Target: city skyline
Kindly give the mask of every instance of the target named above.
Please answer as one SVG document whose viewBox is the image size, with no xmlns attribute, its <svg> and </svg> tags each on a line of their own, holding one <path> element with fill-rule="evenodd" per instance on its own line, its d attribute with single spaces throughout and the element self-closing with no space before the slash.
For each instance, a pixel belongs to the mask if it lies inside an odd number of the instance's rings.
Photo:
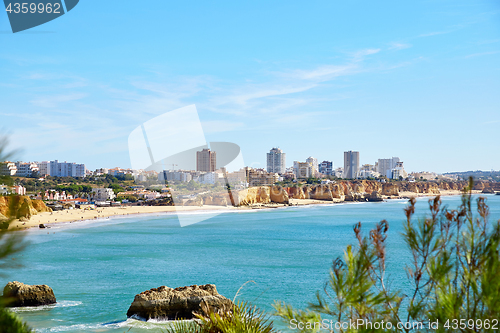
<svg viewBox="0 0 500 333">
<path fill-rule="evenodd" d="M 491 1 L 433 1 L 370 3 L 363 4 L 319 1 L 313 6 L 299 1 L 280 3 L 226 3 L 215 5 L 200 3 L 194 8 L 188 4 L 152 1 L 155 12 L 124 2 L 117 8 L 110 3 L 89 0 L 62 18 L 17 34 L 0 33 L 0 90 L 2 130 L 10 134 L 12 148 L 22 148 L 19 160 L 82 160 L 92 169 L 101 167 L 130 166 L 127 143 L 129 133 L 146 120 L 183 106 L 196 104 L 207 142 L 233 142 L 240 146 L 247 165 L 266 169 L 265 151 L 278 146 L 286 152 L 288 161 L 303 160 L 309 156 L 342 164 L 344 150 L 361 151 L 361 164 L 392 156 L 400 156 L 410 170 L 443 172 L 500 169 L 496 132 L 499 123 L 500 57 L 499 6 Z M 1 12 L 0 31 L 11 31 L 5 13 Z M 105 21 L 100 18 L 100 12 L 113 12 Z M 123 17 L 129 18 L 132 23 L 123 27 Z M 75 40 L 79 43 L 60 43 L 61 40 Z M 162 13 L 169 13 L 167 21 Z"/>
</svg>

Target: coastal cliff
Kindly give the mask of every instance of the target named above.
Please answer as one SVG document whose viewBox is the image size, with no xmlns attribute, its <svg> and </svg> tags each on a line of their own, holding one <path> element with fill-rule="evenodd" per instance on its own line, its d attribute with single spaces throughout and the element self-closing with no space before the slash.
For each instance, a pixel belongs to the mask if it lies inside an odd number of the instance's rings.
<svg viewBox="0 0 500 333">
<path fill-rule="evenodd" d="M 239 191 L 233 191 L 234 205 L 239 206 L 244 206 L 256 204 L 278 203 L 287 204 L 293 199 L 309 199 L 335 202 L 352 201 L 380 201 L 384 198 L 397 198 L 410 196 L 412 193 L 424 195 L 435 195 L 442 194 L 442 191 L 460 191 L 467 185 L 467 181 L 423 181 L 417 182 L 399 181 L 384 183 L 372 180 L 356 180 L 352 181 L 340 180 L 329 184 L 305 185 L 296 184 L 292 187 L 268 186 L 253 187 Z M 484 190 L 484 193 L 493 193 L 500 190 L 500 183 L 480 181 L 474 187 L 475 190 Z M 210 200 L 205 200 L 205 204 L 210 204 Z"/>
<path fill-rule="evenodd" d="M 382 201 L 383 199 L 408 197 L 414 195 L 438 195 L 445 191 L 460 191 L 469 184 L 465 181 L 420 181 L 416 182 L 398 181 L 383 183 L 373 180 L 339 180 L 326 184 L 297 184 L 291 187 L 284 187 L 276 185 L 251 187 L 243 190 L 234 190 L 229 193 L 213 193 L 188 200 L 183 204 L 187 206 L 201 206 L 205 205 L 226 206 L 246 206 L 276 204 L 290 204 L 291 199 L 305 199 L 335 202 L 354 201 Z M 500 183 L 483 181 L 478 181 L 473 189 L 485 193 L 494 193 L 500 190 Z"/>
<path fill-rule="evenodd" d="M 52 210 L 46 206 L 42 200 L 32 200 L 26 196 L 0 196 L 0 218 L 17 218 L 15 219 L 25 218 L 29 219 L 40 212 L 51 212 Z"/>
</svg>

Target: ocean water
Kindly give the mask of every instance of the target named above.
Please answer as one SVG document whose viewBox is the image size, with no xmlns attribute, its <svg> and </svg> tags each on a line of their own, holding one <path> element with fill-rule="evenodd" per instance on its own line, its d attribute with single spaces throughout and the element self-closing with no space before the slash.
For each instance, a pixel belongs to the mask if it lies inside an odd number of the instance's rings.
<svg viewBox="0 0 500 333">
<path fill-rule="evenodd" d="M 12 259 L 23 264 L 22 268 L 10 270 L 7 276 L 0 279 L 2 286 L 9 281 L 17 280 L 29 284 L 47 284 L 53 288 L 58 302 L 55 306 L 13 309 L 38 332 L 158 332 L 167 324 L 163 322 L 144 322 L 127 318 L 126 313 L 135 295 L 148 289 L 165 285 L 172 287 L 211 283 L 216 285 L 220 294 L 232 299 L 240 287 L 250 280 L 241 290 L 237 299 L 251 302 L 266 311 L 272 311 L 271 304 L 276 300 L 285 301 L 297 307 L 304 307 L 315 300 L 315 292 L 322 289 L 327 280 L 332 260 L 342 255 L 346 246 L 355 242 L 352 226 L 360 220 L 366 233 L 383 218 L 389 222 L 388 241 L 388 275 L 393 287 L 404 288 L 409 286 L 404 268 L 410 259 L 401 235 L 407 200 L 393 200 L 380 203 L 350 203 L 229 212 L 197 224 L 181 228 L 175 214 L 165 214 L 119 217 L 107 220 L 66 224 L 46 229 L 29 231 L 26 236 L 30 243 L 27 249 Z M 492 221 L 500 219 L 500 196 L 486 195 Z M 422 216 L 428 212 L 427 198 L 420 198 L 417 203 L 417 215 Z M 443 203 L 454 209 L 460 204 L 460 197 L 443 197 Z"/>
</svg>

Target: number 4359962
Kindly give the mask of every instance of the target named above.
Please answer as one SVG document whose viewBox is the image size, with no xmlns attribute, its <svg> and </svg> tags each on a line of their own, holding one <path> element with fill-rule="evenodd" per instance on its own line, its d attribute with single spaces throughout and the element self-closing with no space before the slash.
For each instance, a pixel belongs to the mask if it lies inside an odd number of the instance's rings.
<svg viewBox="0 0 500 333">
<path fill-rule="evenodd" d="M 493 330 L 497 331 L 499 322 L 498 319 L 483 319 L 485 320 L 477 319 L 478 320 L 470 319 L 469 320 L 463 319 L 454 319 L 450 320 L 447 320 L 443 327 L 450 329 L 456 330 L 460 328 L 461 329 L 467 329 L 467 328 L 472 330 L 476 329 Z"/>
<path fill-rule="evenodd" d="M 60 14 L 61 4 L 59 3 L 52 3 L 54 4 L 48 3 L 47 4 L 41 3 L 14 3 L 14 4 L 10 3 L 5 10 L 9 13 L 16 13 L 14 14 L 23 13 L 23 14 L 30 13 L 51 13 Z"/>
</svg>

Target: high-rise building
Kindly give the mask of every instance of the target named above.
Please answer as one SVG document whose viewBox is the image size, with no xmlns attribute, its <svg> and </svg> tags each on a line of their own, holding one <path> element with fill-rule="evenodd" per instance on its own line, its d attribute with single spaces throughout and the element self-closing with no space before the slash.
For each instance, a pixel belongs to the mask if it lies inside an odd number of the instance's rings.
<svg viewBox="0 0 500 333">
<path fill-rule="evenodd" d="M 274 173 L 282 174 L 285 173 L 286 166 L 285 165 L 286 160 L 285 159 L 285 155 L 286 155 L 281 149 L 277 148 L 272 148 L 268 154 L 267 152 L 267 172 Z"/>
<path fill-rule="evenodd" d="M 355 151 L 346 151 L 348 152 L 344 152 L 344 178 L 351 179 L 357 178 L 357 174 L 359 169 L 359 152 Z"/>
<path fill-rule="evenodd" d="M 214 152 L 209 149 L 203 149 L 202 151 L 198 151 L 197 154 L 197 160 L 196 158 L 197 164 L 197 171 L 208 172 L 212 172 L 216 170 L 216 152 Z"/>
<path fill-rule="evenodd" d="M 311 164 L 313 170 L 312 171 L 312 176 L 315 177 L 317 176 L 318 168 L 318 160 L 315 158 L 310 156 L 310 157 L 306 159 L 306 162 Z"/>
<path fill-rule="evenodd" d="M 381 176 L 385 176 L 389 178 L 392 178 L 392 169 L 394 169 L 395 168 L 397 163 L 401 161 L 400 160 L 399 157 L 393 157 L 389 159 L 378 159 L 377 172 L 379 172 Z"/>
<path fill-rule="evenodd" d="M 318 168 L 319 172 L 325 175 L 332 175 L 333 169 L 333 162 L 331 161 L 322 161 L 324 162 L 320 163 Z"/>
</svg>

